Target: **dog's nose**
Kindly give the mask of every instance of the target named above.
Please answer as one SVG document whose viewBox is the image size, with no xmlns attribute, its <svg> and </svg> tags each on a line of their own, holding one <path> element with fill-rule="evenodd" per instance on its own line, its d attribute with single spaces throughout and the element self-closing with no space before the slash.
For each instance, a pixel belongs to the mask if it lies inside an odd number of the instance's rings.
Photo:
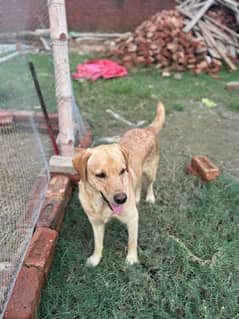
<svg viewBox="0 0 239 319">
<path fill-rule="evenodd" d="M 124 193 L 116 193 L 113 198 L 114 198 L 115 203 L 120 204 L 121 204 L 125 203 L 127 199 L 127 195 Z"/>
</svg>

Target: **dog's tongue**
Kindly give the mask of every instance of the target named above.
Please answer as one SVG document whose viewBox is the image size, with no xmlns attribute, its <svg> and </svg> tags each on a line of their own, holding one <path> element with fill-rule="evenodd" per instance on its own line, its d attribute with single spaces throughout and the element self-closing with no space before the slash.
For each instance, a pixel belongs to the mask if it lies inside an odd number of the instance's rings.
<svg viewBox="0 0 239 319">
<path fill-rule="evenodd" d="M 123 207 L 125 206 L 121 205 L 115 205 L 111 204 L 112 209 L 115 214 L 121 214 L 123 210 Z"/>
</svg>

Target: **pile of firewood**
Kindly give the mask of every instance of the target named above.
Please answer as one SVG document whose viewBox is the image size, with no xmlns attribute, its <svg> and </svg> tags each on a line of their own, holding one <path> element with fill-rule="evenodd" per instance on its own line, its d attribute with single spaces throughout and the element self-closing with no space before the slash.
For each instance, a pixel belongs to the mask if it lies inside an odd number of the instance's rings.
<svg viewBox="0 0 239 319">
<path fill-rule="evenodd" d="M 220 60 L 227 64 L 231 70 L 236 70 L 236 64 L 239 53 L 239 3 L 233 0 L 209 0 L 205 1 L 197 0 L 183 1 L 177 0 L 181 3 L 177 8 L 178 11 L 186 17 L 184 30 L 185 33 L 192 31 L 195 36 L 199 39 L 201 39 L 206 43 L 208 51 L 208 55 L 215 59 Z"/>
<path fill-rule="evenodd" d="M 209 0 L 205 1 L 197 0 L 188 0 L 184 1 L 178 0 L 179 5 L 173 10 L 164 10 L 156 14 L 138 26 L 134 32 L 126 39 L 116 39 L 114 48 L 111 50 L 111 54 L 115 56 L 119 62 L 128 68 L 139 65 L 147 66 L 152 65 L 164 71 L 168 71 L 173 70 L 177 71 L 192 70 L 196 75 L 206 71 L 211 74 L 219 71 L 224 61 L 231 70 L 235 70 L 237 59 L 239 55 L 239 38 L 238 29 L 239 14 L 238 3 L 233 0 Z"/>
</svg>

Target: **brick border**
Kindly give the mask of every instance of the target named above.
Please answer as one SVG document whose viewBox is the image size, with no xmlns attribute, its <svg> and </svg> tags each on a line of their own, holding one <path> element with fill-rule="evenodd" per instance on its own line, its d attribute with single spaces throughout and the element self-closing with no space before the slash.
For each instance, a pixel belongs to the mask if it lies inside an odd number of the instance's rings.
<svg viewBox="0 0 239 319">
<path fill-rule="evenodd" d="M 40 130 L 47 131 L 48 129 L 44 116 L 42 112 L 24 111 L 8 110 L 0 109 L 0 127 L 6 126 L 11 127 L 14 122 L 20 123 L 23 127 L 30 127 L 31 123 L 30 119 L 33 119 L 37 126 Z M 83 136 L 80 136 L 81 130 L 79 130 L 79 134 L 76 138 L 76 145 L 84 148 L 88 146 L 92 139 L 92 132 L 89 127 L 88 123 L 85 120 L 84 123 L 85 131 Z M 57 133 L 58 131 L 58 113 L 50 113 L 49 118 L 53 131 Z"/>
<path fill-rule="evenodd" d="M 38 219 L 36 223 L 34 232 L 21 268 L 19 272 L 3 317 L 3 319 L 32 319 L 36 318 L 36 312 L 40 299 L 43 286 L 47 278 L 50 268 L 52 259 L 59 234 L 64 217 L 64 212 L 71 196 L 73 186 L 77 186 L 79 179 L 79 175 L 57 174 L 52 174 Z M 47 126 L 43 114 L 39 112 L 23 111 L 12 111 L 0 109 L 0 126 L 6 126 L 11 127 L 15 121 L 25 126 L 29 126 L 29 121 L 32 117 L 39 128 L 47 131 Z M 43 187 L 47 181 L 44 177 L 40 176 L 36 181 L 30 193 L 30 198 L 28 204 L 27 217 L 35 206 L 39 201 L 38 189 Z M 87 123 L 84 123 L 86 131 L 84 136 L 80 136 L 76 137 L 79 145 L 84 148 L 90 144 L 92 137 L 92 132 Z M 58 132 L 58 113 L 48 114 L 54 131 Z M 21 226 L 21 219 L 18 224 Z"/>
<path fill-rule="evenodd" d="M 47 130 L 47 127 L 44 116 L 41 112 L 26 111 L 22 111 L 10 110 L 0 109 L 0 125 L 11 125 L 15 122 L 20 123 L 21 125 L 25 127 L 29 127 L 31 124 L 30 119 L 33 119 L 37 125 L 37 127 L 43 130 Z M 49 117 L 52 127 L 54 131 L 58 131 L 58 114 L 56 113 L 50 113 Z"/>
<path fill-rule="evenodd" d="M 44 202 L 28 249 L 14 287 L 3 318 L 6 319 L 34 319 L 36 316 L 36 310 L 39 303 L 43 286 L 47 278 L 50 268 L 52 259 L 62 223 L 64 218 L 64 212 L 72 193 L 72 184 L 69 176 L 61 175 L 60 174 L 52 177 L 49 183 Z"/>
</svg>

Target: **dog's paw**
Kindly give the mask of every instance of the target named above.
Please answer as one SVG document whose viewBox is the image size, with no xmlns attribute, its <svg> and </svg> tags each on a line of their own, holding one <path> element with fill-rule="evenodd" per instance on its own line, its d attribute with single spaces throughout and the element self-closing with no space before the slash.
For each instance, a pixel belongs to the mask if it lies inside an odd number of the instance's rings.
<svg viewBox="0 0 239 319">
<path fill-rule="evenodd" d="M 136 197 L 135 201 L 137 205 L 138 203 L 139 205 L 140 201 L 141 198 L 140 197 Z"/>
<path fill-rule="evenodd" d="M 146 202 L 153 204 L 155 203 L 155 198 L 154 194 L 148 194 L 146 198 Z"/>
<path fill-rule="evenodd" d="M 126 260 L 126 264 L 130 266 L 131 266 L 138 263 L 139 261 L 138 262 L 138 257 L 134 255 L 127 255 Z"/>
<path fill-rule="evenodd" d="M 90 256 L 87 260 L 86 265 L 89 267 L 94 267 L 98 265 L 101 259 L 99 256 L 91 255 L 93 256 Z"/>
<path fill-rule="evenodd" d="M 140 202 L 141 198 L 141 190 L 139 187 L 136 191 L 135 198 L 136 204 L 138 204 Z"/>
</svg>

